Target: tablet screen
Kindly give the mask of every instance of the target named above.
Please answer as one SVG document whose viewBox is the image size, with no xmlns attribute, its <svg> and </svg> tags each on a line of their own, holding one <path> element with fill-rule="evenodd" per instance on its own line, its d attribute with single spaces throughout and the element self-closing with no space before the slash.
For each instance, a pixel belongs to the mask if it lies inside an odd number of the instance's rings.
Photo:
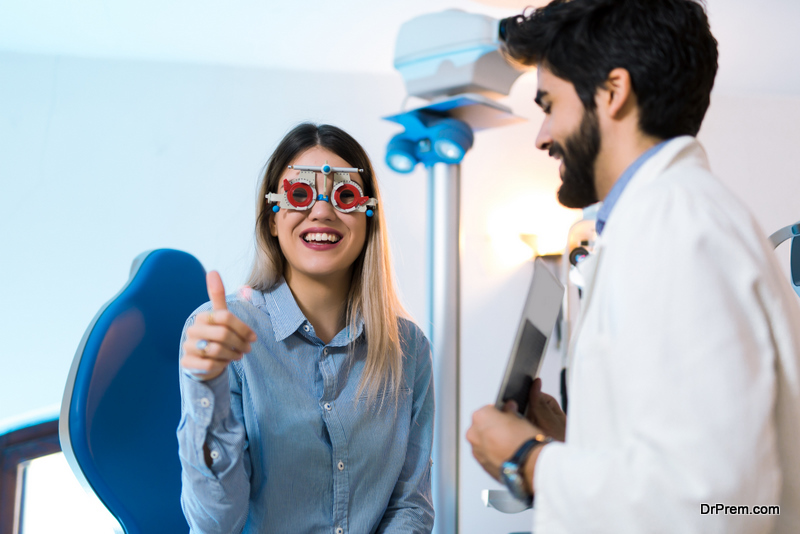
<svg viewBox="0 0 800 534">
<path fill-rule="evenodd" d="M 548 341 L 557 321 L 564 293 L 564 287 L 558 279 L 547 267 L 541 258 L 537 258 L 534 262 L 533 276 L 519 322 L 516 336 L 508 361 L 504 378 L 494 406 L 501 410 L 508 400 L 514 400 L 517 404 L 520 413 L 524 414 L 528 406 L 530 389 L 544 358 Z"/>
<path fill-rule="evenodd" d="M 529 399 L 529 393 L 533 380 L 531 373 L 539 368 L 539 363 L 543 356 L 547 342 L 547 337 L 527 319 L 525 319 L 519 344 L 512 360 L 514 362 L 502 399 L 503 404 L 509 400 L 516 401 L 520 413 L 525 413 Z"/>
</svg>

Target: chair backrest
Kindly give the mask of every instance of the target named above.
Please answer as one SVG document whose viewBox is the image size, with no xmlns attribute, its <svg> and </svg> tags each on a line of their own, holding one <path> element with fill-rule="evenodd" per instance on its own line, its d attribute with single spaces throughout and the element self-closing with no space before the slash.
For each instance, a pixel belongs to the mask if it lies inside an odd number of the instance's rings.
<svg viewBox="0 0 800 534">
<path fill-rule="evenodd" d="M 141 254 L 133 262 L 129 279 L 123 289 L 100 310 L 86 331 L 74 358 L 63 398 L 59 429 L 61 445 L 70 466 L 86 489 L 94 492 L 120 523 L 127 534 L 179 533 L 189 531 L 180 504 L 181 476 L 176 431 L 180 416 L 180 398 L 177 359 L 182 327 L 193 310 L 207 300 L 204 268 L 193 256 L 177 250 L 159 249 Z"/>
</svg>

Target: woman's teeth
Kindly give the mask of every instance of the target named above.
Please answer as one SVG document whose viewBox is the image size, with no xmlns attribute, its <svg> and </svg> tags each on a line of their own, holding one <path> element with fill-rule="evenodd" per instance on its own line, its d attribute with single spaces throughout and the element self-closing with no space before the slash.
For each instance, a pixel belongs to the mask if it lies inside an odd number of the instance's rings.
<svg viewBox="0 0 800 534">
<path fill-rule="evenodd" d="M 309 233 L 302 237 L 307 242 L 326 242 L 335 243 L 339 241 L 340 237 L 336 235 L 332 234 L 322 233 Z"/>
</svg>

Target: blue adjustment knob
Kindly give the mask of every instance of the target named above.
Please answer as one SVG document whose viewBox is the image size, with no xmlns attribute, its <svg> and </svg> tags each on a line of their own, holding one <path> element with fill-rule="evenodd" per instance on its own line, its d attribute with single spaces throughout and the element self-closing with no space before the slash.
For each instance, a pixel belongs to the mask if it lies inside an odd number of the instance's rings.
<svg viewBox="0 0 800 534">
<path fill-rule="evenodd" d="M 272 211 L 276 213 L 280 210 L 280 206 L 276 205 L 272 207 Z"/>
<path fill-rule="evenodd" d="M 374 213 L 372 210 L 367 210 L 366 212 L 366 216 L 368 217 L 372 217 Z"/>
<path fill-rule="evenodd" d="M 328 174 L 331 172 L 331 168 L 330 165 L 326 165 L 328 164 L 324 165 L 321 168 L 323 174 Z"/>
</svg>

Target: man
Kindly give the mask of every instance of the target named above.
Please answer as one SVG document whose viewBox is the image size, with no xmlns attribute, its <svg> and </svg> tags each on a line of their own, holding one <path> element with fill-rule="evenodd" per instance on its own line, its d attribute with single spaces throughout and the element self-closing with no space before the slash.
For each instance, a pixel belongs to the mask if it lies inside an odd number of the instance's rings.
<svg viewBox="0 0 800 534">
<path fill-rule="evenodd" d="M 503 480 L 518 497 L 535 496 L 535 533 L 674 533 L 800 532 L 800 309 L 762 232 L 744 206 L 711 175 L 704 151 L 695 139 L 708 105 L 717 67 L 717 48 L 702 6 L 690 0 L 557 0 L 542 9 L 504 21 L 506 52 L 515 60 L 538 67 L 537 102 L 546 114 L 535 145 L 561 160 L 559 201 L 577 209 L 601 200 L 594 254 L 579 265 L 586 280 L 581 321 L 571 344 L 569 379 L 570 404 L 563 444 L 563 413 L 536 381 L 527 420 L 488 406 L 476 412 L 467 435 L 475 456 L 490 475 Z"/>
</svg>

